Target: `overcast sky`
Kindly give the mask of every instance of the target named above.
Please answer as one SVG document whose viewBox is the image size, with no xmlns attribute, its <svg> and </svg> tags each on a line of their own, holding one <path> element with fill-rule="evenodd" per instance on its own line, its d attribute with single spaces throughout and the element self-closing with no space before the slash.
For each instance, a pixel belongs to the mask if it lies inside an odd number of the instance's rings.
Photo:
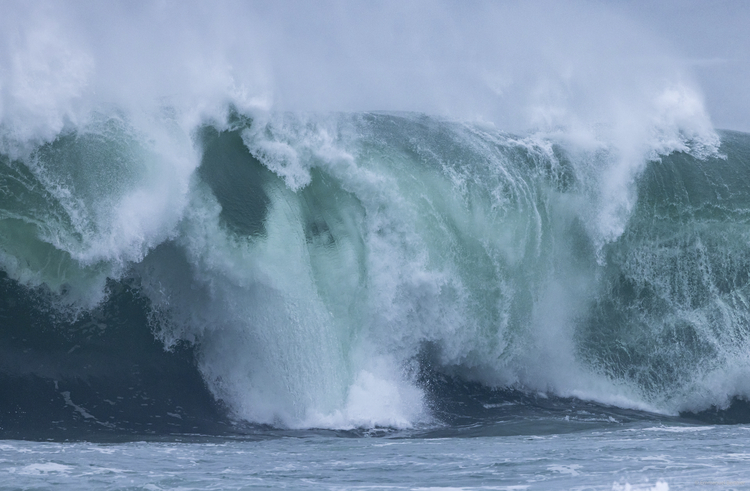
<svg viewBox="0 0 750 491">
<path fill-rule="evenodd" d="M 132 107 L 165 100 L 187 107 L 216 105 L 230 93 L 233 100 L 266 101 L 271 109 L 329 111 L 394 110 L 415 111 L 491 121 L 510 131 L 530 128 L 646 120 L 670 89 L 697 120 L 705 118 L 700 99 L 716 127 L 750 132 L 750 0 L 639 0 L 606 1 L 588 0 L 522 2 L 434 0 L 392 1 L 222 1 L 217 3 L 166 0 L 151 2 L 40 2 L 0 0 L 0 121 L 61 121 L 71 113 L 104 103 Z"/>
<path fill-rule="evenodd" d="M 660 1 L 638 0 L 639 1 L 612 2 L 613 8 L 621 9 L 670 44 L 675 52 L 689 62 L 705 96 L 707 108 L 716 127 L 720 128 L 750 131 L 750 0 L 722 0 L 702 1 L 696 0 Z"/>
<path fill-rule="evenodd" d="M 548 112 L 567 111 L 592 121 L 601 116 L 596 108 L 617 99 L 617 104 L 635 103 L 645 85 L 668 79 L 687 83 L 704 97 L 706 108 L 716 128 L 750 131 L 750 0 L 671 0 L 577 1 L 562 2 L 451 2 L 334 2 L 325 8 L 285 4 L 268 9 L 261 23 L 274 26 L 276 49 L 270 51 L 270 70 L 276 82 L 275 100 L 279 106 L 362 110 L 393 109 L 436 111 L 470 118 L 475 114 L 513 128 L 529 121 L 529 108 L 545 101 Z"/>
</svg>

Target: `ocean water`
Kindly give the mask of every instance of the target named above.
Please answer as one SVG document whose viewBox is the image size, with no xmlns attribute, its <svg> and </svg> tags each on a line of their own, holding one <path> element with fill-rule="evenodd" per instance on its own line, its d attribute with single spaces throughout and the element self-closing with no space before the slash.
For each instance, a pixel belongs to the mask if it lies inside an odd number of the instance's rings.
<svg viewBox="0 0 750 491">
<path fill-rule="evenodd" d="M 446 20 L 407 9 L 408 35 L 377 14 L 365 23 L 366 6 L 343 7 L 330 19 L 267 4 L 180 7 L 167 3 L 157 5 L 3 4 L 0 38 L 0 489 L 299 489 L 739 489 L 750 487 L 747 441 L 750 412 L 750 133 L 716 129 L 685 66 L 637 28 L 613 32 L 593 28 L 615 15 L 581 2 L 589 32 L 581 43 L 565 36 L 555 12 L 485 4 L 455 20 L 454 38 L 439 28 Z M 510 15 L 533 17 L 561 41 L 554 45 L 512 29 L 496 37 L 491 26 Z M 394 27 L 394 40 L 368 41 L 367 32 L 378 24 Z M 539 63 L 508 47 L 508 39 L 522 39 Z M 394 76 L 390 83 L 370 85 L 374 67 Z M 456 45 L 474 54 L 473 65 L 451 49 Z M 433 10 L 456 13 L 448 2 Z"/>
<path fill-rule="evenodd" d="M 300 436 L 271 438 L 259 441 L 226 440 L 218 442 L 134 442 L 113 444 L 4 442 L 0 467 L 3 478 L 2 489 L 267 489 L 385 489 L 389 490 L 522 489 L 662 490 L 673 489 L 745 489 L 748 485 L 747 426 L 735 427 L 655 425 L 639 424 L 563 434 L 465 438 L 437 438 Z"/>
<path fill-rule="evenodd" d="M 123 442 L 92 442 L 85 439 L 71 442 L 43 442 L 4 440 L 0 449 L 1 489 L 424 489 L 591 489 L 608 490 L 745 489 L 748 485 L 747 425 L 713 426 L 691 422 L 626 423 L 611 421 L 589 424 L 589 428 L 575 430 L 558 420 L 539 434 L 522 434 L 475 427 L 446 433 L 393 432 L 373 434 L 268 431 L 250 438 L 184 435 L 161 439 L 143 437 Z"/>
</svg>

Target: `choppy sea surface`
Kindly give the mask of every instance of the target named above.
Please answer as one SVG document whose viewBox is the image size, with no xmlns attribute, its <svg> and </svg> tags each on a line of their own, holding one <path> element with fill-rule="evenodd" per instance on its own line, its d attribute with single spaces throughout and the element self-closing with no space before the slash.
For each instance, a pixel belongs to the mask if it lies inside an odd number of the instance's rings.
<svg viewBox="0 0 750 491">
<path fill-rule="evenodd" d="M 402 435 L 348 437 L 317 435 L 269 437 L 257 440 L 211 440 L 192 437 L 192 441 L 141 441 L 118 443 L 1 441 L 0 446 L 0 489 L 109 489 L 113 490 L 210 489 L 452 489 L 531 489 L 663 490 L 672 489 L 747 489 L 750 485 L 749 426 L 716 426 L 638 423 L 613 425 L 592 430 L 543 435 L 427 438 Z"/>
<path fill-rule="evenodd" d="M 0 489 L 584 489 L 588 490 L 750 489 L 750 133 L 715 129 L 699 91 L 676 66 L 683 64 L 631 28 L 616 36 L 608 22 L 582 3 L 581 15 L 518 9 L 514 22 L 501 7 L 470 9 L 460 31 L 438 28 L 410 33 L 384 51 L 366 46 L 416 25 L 441 25 L 419 7 L 386 29 L 375 29 L 377 15 L 361 3 L 317 26 L 308 22 L 326 8 L 244 2 L 185 7 L 184 2 L 144 4 L 2 2 L 0 6 Z M 431 81 L 410 92 L 388 75 L 427 72 Z M 369 84 L 381 95 L 345 105 L 334 101 Z M 395 65 L 381 62 L 409 47 L 416 56 Z M 555 56 L 554 44 L 570 35 L 569 56 Z M 476 39 L 459 50 L 459 38 Z"/>
</svg>

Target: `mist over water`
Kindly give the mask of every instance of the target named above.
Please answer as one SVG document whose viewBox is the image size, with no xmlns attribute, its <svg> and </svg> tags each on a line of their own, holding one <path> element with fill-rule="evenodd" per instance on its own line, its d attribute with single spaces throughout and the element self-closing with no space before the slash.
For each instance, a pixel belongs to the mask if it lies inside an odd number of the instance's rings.
<svg viewBox="0 0 750 491">
<path fill-rule="evenodd" d="M 174 106 L 185 117 L 220 113 L 222 104 L 296 111 L 414 111 L 493 122 L 510 131 L 604 124 L 634 125 L 659 116 L 659 96 L 672 89 L 700 99 L 688 66 L 659 37 L 622 12 L 589 2 L 575 2 L 564 6 L 543 2 L 525 5 L 478 3 L 471 10 L 453 2 L 400 4 L 388 1 L 369 5 L 330 2 L 314 5 L 283 6 L 270 3 L 223 2 L 213 6 L 164 2 L 147 5 L 81 3 L 71 6 L 34 2 L 21 4 L 6 3 L 3 34 L 3 118 L 17 126 L 58 131 L 66 118 L 74 121 L 103 106 L 136 112 L 165 105 Z"/>
<path fill-rule="evenodd" d="M 218 4 L 152 3 L 3 3 L 0 23 L 0 268 L 70 323 L 112 301 L 113 283 L 120 282 L 142 295 L 150 329 L 167 350 L 190 346 L 208 391 L 238 420 L 294 428 L 405 428 L 436 423 L 425 378 L 440 376 L 669 414 L 728 404 L 732 397 L 747 397 L 747 265 L 745 249 L 747 134 L 715 131 L 691 62 L 630 12 L 594 2 L 517 4 L 477 3 L 470 9 L 456 2 L 292 4 L 225 2 Z"/>
</svg>

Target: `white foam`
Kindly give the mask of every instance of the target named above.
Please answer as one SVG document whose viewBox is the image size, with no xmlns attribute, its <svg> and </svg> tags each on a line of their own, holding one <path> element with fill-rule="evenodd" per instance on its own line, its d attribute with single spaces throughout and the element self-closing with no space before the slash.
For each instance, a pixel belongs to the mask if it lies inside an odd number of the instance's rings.
<svg viewBox="0 0 750 491">
<path fill-rule="evenodd" d="M 116 106 L 134 115 L 165 103 L 180 109 L 184 122 L 217 115 L 217 107 L 228 101 L 243 109 L 272 107 L 278 110 L 317 111 L 405 110 L 494 122 L 509 130 L 572 128 L 630 118 L 629 129 L 649 120 L 649 102 L 666 87 L 691 83 L 690 65 L 671 52 L 663 42 L 622 10 L 581 2 L 563 7 L 551 2 L 524 4 L 479 3 L 471 9 L 458 9 L 450 2 L 411 3 L 385 2 L 378 8 L 366 5 L 340 5 L 332 0 L 322 7 L 230 1 L 208 7 L 198 2 L 144 5 L 137 8 L 120 3 L 63 5 L 26 2 L 7 6 L 2 23 L 3 49 L 0 53 L 0 121 L 11 127 L 18 138 L 53 138 L 66 123 L 84 121 L 92 108 Z"/>
<path fill-rule="evenodd" d="M 309 417 L 303 422 L 302 427 L 335 428 L 371 428 L 382 427 L 404 429 L 413 427 L 417 424 L 429 421 L 424 403 L 422 391 L 398 373 L 396 360 L 381 357 L 377 357 L 369 363 L 374 367 L 370 370 L 363 369 L 356 375 L 354 381 L 348 390 L 348 394 L 343 409 L 327 415 L 316 414 Z"/>
<path fill-rule="evenodd" d="M 426 344 L 437 345 L 437 362 L 485 373 L 486 379 L 640 407 L 638 392 L 586 372 L 576 359 L 571 327 L 589 292 L 588 281 L 556 265 L 542 232 L 546 215 L 559 212 L 570 223 L 581 218 L 598 249 L 622 236 L 637 198 L 633 184 L 649 160 L 675 150 L 705 156 L 715 152 L 718 140 L 690 71 L 651 34 L 615 10 L 582 2 L 570 6 L 487 3 L 465 10 L 450 2 L 422 3 L 295 5 L 227 2 L 218 5 L 157 3 L 149 5 L 23 2 L 5 6 L 0 29 L 0 150 L 22 159 L 70 216 L 72 230 L 54 227 L 38 237 L 71 257 L 79 277 L 64 279 L 73 285 L 75 301 L 88 309 L 105 298 L 106 277 L 119 277 L 169 239 L 187 256 L 188 270 L 143 279 L 153 305 L 172 316 L 159 335 L 168 347 L 183 339 L 200 345 L 200 367 L 214 395 L 226 401 L 240 418 L 289 426 L 411 426 L 424 419 L 422 394 L 400 370 Z M 266 186 L 271 202 L 264 238 L 234 238 L 221 224 L 219 205 L 195 174 L 201 157 L 193 135 L 207 121 L 225 129 L 227 106 L 256 119 L 241 135 L 248 151 L 283 180 Z M 80 136 L 96 132 L 107 117 L 123 122 L 123 136 L 140 148 L 117 191 L 84 199 L 56 168 L 33 160 L 33 149 L 75 129 Z M 430 141 L 411 146 L 417 160 L 387 153 L 377 138 L 362 144 L 367 122 L 329 112 L 365 110 L 420 111 L 456 119 L 483 121 L 479 129 L 454 126 L 445 132 L 472 150 L 470 163 L 454 155 L 431 155 Z M 570 147 L 582 182 L 575 198 L 549 202 L 501 158 L 496 147 L 526 147 L 536 156 L 550 157 L 552 140 Z M 301 193 L 312 183 L 313 168 L 327 173 L 340 188 L 347 210 L 328 219 L 342 230 L 335 247 L 307 245 Z M 63 290 L 63 278 L 56 282 L 2 251 L 0 262 L 14 278 Z M 476 259 L 494 279 L 478 286 L 481 275 L 466 266 Z M 524 141 L 501 135 L 497 128 L 535 134 Z M 474 249 L 468 258 L 458 251 L 466 236 Z M 485 166 L 481 177 L 466 169 L 474 160 Z M 497 184 L 493 190 L 471 188 L 484 179 Z M 489 290 L 494 300 L 481 303 Z"/>
<path fill-rule="evenodd" d="M 672 433 L 691 433 L 695 432 L 708 431 L 716 428 L 712 426 L 658 426 L 660 427 L 644 428 L 638 431 L 660 431 Z"/>
<path fill-rule="evenodd" d="M 40 476 L 52 474 L 68 474 L 75 467 L 68 465 L 60 464 L 52 462 L 46 462 L 44 463 L 38 463 L 26 465 L 17 471 L 20 474 L 36 476 Z"/>
<path fill-rule="evenodd" d="M 612 489 L 614 491 L 669 491 L 669 486 L 667 482 L 662 480 L 658 480 L 653 486 L 649 484 L 640 484 L 632 485 L 626 482 L 623 484 L 618 483 L 614 483 Z"/>
</svg>

